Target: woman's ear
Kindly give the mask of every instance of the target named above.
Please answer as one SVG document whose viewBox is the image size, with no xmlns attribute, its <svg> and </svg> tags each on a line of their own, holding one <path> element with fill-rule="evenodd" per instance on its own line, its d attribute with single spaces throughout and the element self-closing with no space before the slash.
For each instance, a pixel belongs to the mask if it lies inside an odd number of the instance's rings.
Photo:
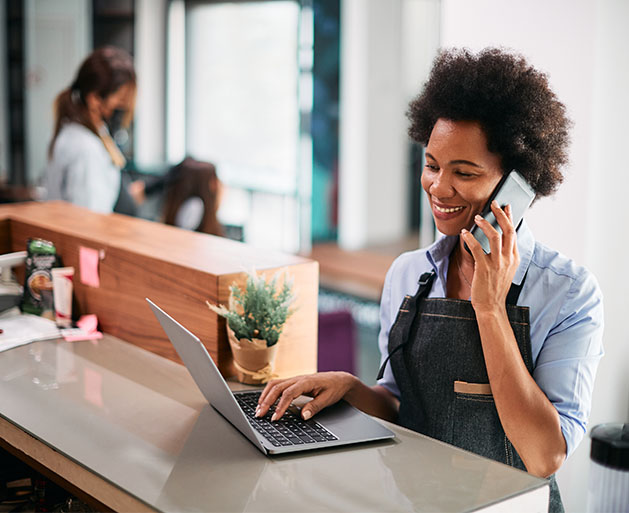
<svg viewBox="0 0 629 513">
<path fill-rule="evenodd" d="M 97 110 L 100 106 L 102 100 L 100 98 L 94 91 L 87 93 L 86 97 L 85 98 L 85 102 L 89 110 Z"/>
</svg>

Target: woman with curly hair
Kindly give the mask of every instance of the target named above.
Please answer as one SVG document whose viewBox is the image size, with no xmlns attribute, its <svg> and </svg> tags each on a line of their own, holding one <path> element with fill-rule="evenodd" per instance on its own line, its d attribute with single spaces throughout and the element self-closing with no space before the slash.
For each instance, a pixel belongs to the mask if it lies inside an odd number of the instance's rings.
<svg viewBox="0 0 629 513">
<path fill-rule="evenodd" d="M 568 258 L 536 241 L 525 221 L 514 227 L 510 204 L 503 209 L 494 201 L 491 206 L 502 234 L 479 215 L 503 175 L 516 168 L 540 197 L 552 194 L 563 180 L 561 168 L 566 164 L 569 124 L 564 107 L 550 88 L 546 76 L 530 66 L 522 57 L 497 49 L 487 49 L 477 54 L 464 50 L 444 51 L 438 56 L 422 93 L 409 105 L 410 137 L 425 146 L 425 164 L 421 181 L 441 237 L 430 247 L 400 255 L 388 271 L 382 295 L 379 344 L 382 355 L 381 376 L 376 386 L 370 388 L 348 373 L 323 373 L 270 382 L 261 396 L 258 414 L 263 416 L 278 398 L 273 418 L 280 418 L 292 400 L 302 394 L 315 397 L 301 411 L 305 419 L 342 398 L 365 411 L 440 440 L 550 479 L 550 511 L 564 510 L 553 475 L 583 438 L 589 414 L 594 377 L 602 352 L 603 298 L 594 276 Z M 487 255 L 470 232 L 474 225 L 485 233 L 492 249 Z"/>
</svg>

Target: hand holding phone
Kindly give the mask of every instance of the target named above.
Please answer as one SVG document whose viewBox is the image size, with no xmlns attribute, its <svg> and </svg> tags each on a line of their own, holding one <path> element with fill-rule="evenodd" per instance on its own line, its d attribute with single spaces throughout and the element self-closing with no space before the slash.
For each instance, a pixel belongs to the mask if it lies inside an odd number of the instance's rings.
<svg viewBox="0 0 629 513">
<path fill-rule="evenodd" d="M 523 175 L 514 170 L 504 176 L 496 187 L 480 215 L 485 219 L 500 233 L 503 233 L 491 209 L 491 204 L 493 200 L 497 201 L 500 207 L 504 209 L 507 204 L 511 205 L 512 216 L 515 229 L 517 229 L 521 221 L 526 210 L 530 205 L 535 197 L 535 192 L 522 176 Z M 490 254 L 490 244 L 488 239 L 484 232 L 475 224 L 470 231 L 470 232 L 480 244 L 486 254 Z M 469 249 L 466 244 L 465 247 L 469 253 Z"/>
</svg>

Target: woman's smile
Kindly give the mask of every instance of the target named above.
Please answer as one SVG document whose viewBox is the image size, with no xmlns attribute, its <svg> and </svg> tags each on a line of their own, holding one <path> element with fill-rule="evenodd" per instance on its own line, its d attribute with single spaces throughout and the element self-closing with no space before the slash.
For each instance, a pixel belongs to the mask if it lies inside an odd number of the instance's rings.
<svg viewBox="0 0 629 513">
<path fill-rule="evenodd" d="M 433 200 L 432 203 L 434 215 L 439 217 L 443 219 L 450 219 L 457 216 L 462 212 L 465 207 L 463 206 L 453 206 L 441 205 Z"/>
</svg>

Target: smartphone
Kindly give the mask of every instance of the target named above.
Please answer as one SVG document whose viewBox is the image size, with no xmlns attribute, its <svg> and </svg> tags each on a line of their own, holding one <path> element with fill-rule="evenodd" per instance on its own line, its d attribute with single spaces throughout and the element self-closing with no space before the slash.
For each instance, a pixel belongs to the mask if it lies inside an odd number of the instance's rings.
<svg viewBox="0 0 629 513">
<path fill-rule="evenodd" d="M 503 177 L 496 187 L 480 215 L 485 219 L 500 233 L 503 233 L 491 209 L 491 204 L 493 200 L 497 201 L 500 207 L 504 209 L 507 204 L 511 205 L 513 221 L 514 226 L 518 229 L 526 210 L 531 204 L 535 196 L 535 192 L 520 173 L 513 169 Z M 486 254 L 490 254 L 490 244 L 488 239 L 482 230 L 478 225 L 474 225 L 470 231 L 471 233 L 481 245 Z"/>
</svg>

